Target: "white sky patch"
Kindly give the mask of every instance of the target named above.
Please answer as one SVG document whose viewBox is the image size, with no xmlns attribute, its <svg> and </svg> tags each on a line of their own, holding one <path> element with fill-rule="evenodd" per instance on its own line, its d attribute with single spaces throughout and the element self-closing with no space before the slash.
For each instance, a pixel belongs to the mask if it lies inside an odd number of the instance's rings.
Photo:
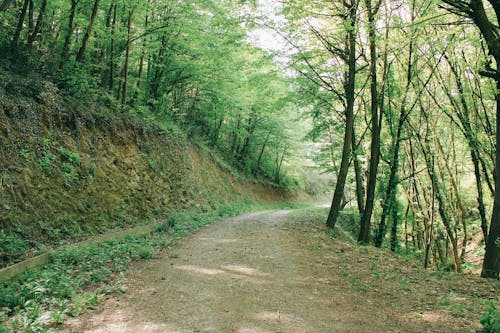
<svg viewBox="0 0 500 333">
<path fill-rule="evenodd" d="M 255 18 L 256 28 L 247 33 L 249 41 L 256 46 L 270 52 L 280 52 L 287 53 L 289 46 L 285 39 L 280 36 L 280 34 L 273 29 L 265 26 L 266 25 L 272 26 L 278 28 L 286 23 L 286 18 L 280 14 L 281 4 L 276 0 L 257 0 L 258 8 L 252 13 Z"/>
</svg>

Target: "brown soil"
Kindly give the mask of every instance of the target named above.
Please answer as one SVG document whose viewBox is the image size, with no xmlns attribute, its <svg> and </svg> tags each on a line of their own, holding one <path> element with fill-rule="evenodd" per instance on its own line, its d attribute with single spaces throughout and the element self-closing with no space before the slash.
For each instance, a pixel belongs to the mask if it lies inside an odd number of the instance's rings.
<svg viewBox="0 0 500 333">
<path fill-rule="evenodd" d="M 126 295 L 109 297 L 99 310 L 88 313 L 67 323 L 63 332 L 90 332 L 94 333 L 129 332 L 235 332 L 243 333 L 301 332 L 473 332 L 479 328 L 478 315 L 485 308 L 484 300 L 500 295 L 500 284 L 496 281 L 486 281 L 475 277 L 448 273 L 436 274 L 420 269 L 416 264 L 381 250 L 361 247 L 327 237 L 323 226 L 295 218 L 288 210 L 250 214 L 216 223 L 185 239 L 176 249 L 167 251 L 154 260 L 137 266 L 130 272 Z"/>
</svg>

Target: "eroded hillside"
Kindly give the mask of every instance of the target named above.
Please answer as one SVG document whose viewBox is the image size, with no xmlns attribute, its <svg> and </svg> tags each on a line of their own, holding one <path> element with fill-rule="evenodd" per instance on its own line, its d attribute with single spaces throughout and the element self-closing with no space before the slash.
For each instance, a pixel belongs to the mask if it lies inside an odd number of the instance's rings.
<svg viewBox="0 0 500 333">
<path fill-rule="evenodd" d="M 0 71 L 0 238 L 3 242 L 0 254 L 0 266 L 19 260 L 25 253 L 56 242 L 64 242 L 109 229 L 126 227 L 165 217 L 168 212 L 189 208 L 208 210 L 225 203 L 256 199 L 264 193 L 270 198 L 276 194 L 255 185 L 245 184 L 211 152 L 191 142 L 179 131 L 163 129 L 102 105 L 103 101 L 81 100 L 76 97 L 62 94 L 55 85 L 34 76 L 26 77 Z"/>
</svg>

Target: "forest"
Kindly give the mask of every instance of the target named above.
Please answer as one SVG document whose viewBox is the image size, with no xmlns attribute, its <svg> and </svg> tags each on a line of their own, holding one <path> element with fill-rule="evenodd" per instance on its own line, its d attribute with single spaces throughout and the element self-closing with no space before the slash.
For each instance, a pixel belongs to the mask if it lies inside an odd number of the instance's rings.
<svg viewBox="0 0 500 333">
<path fill-rule="evenodd" d="M 0 0 L 0 181 L 0 268 L 20 261 L 44 247 L 154 220 L 174 211 L 195 207 L 204 213 L 216 211 L 219 217 L 237 214 L 230 200 L 248 202 L 246 191 L 266 199 L 298 197 L 319 201 L 327 198 L 330 209 L 324 223 L 331 233 L 347 225 L 356 244 L 384 249 L 412 260 L 425 269 L 478 275 L 494 283 L 499 279 L 500 259 L 500 139 L 500 2 L 496 0 L 196 0 Z M 6 291 L 0 297 L 0 333 L 3 319 L 2 308 L 24 307 Z"/>
<path fill-rule="evenodd" d="M 420 256 L 424 266 L 449 267 L 460 272 L 468 265 L 468 256 L 485 253 L 481 276 L 499 278 L 500 197 L 497 193 L 497 141 L 500 137 L 496 135 L 500 48 L 497 23 L 500 5 L 493 1 L 446 1 L 424 0 L 398 1 L 285 1 L 254 10 L 258 4 L 227 1 L 186 2 L 97 0 L 91 1 L 3 0 L 0 5 L 2 56 L 5 68 L 26 75 L 36 72 L 48 77 L 61 89 L 84 101 L 93 98 L 117 111 L 160 123 L 173 124 L 218 150 L 228 161 L 246 174 L 266 178 L 285 187 L 305 187 L 297 178 L 297 170 L 311 167 L 305 160 L 313 159 L 316 166 L 330 175 L 335 184 L 332 206 L 326 224 L 333 229 L 342 209 L 355 209 L 359 215 L 359 242 L 413 253 Z M 257 37 L 264 31 L 278 40 L 275 47 L 261 47 L 250 37 L 252 30 Z M 316 143 L 305 150 L 304 139 Z"/>
</svg>

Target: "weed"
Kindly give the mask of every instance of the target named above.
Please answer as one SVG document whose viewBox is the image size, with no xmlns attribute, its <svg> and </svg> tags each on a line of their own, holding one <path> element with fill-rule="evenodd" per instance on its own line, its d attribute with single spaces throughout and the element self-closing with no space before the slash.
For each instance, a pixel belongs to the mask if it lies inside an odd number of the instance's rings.
<svg viewBox="0 0 500 333">
<path fill-rule="evenodd" d="M 49 152 L 45 152 L 43 156 L 39 161 L 39 165 L 43 172 L 47 175 L 53 165 L 54 159 L 55 161 L 56 156 Z"/>
<path fill-rule="evenodd" d="M 360 280 L 358 278 L 352 277 L 351 278 L 351 285 L 354 290 L 360 292 L 365 292 L 372 288 L 372 285 L 368 285 L 362 284 Z"/>
<path fill-rule="evenodd" d="M 56 144 L 54 140 L 53 139 L 53 133 L 49 131 L 46 134 L 46 135 L 43 140 L 43 143 L 45 147 L 49 148 L 53 148 Z"/>
<path fill-rule="evenodd" d="M 77 166 L 79 166 L 81 162 L 81 158 L 79 154 L 75 152 L 73 152 L 66 148 L 62 147 L 60 148 L 58 148 L 57 151 L 60 155 L 63 160 L 65 160 L 69 161 L 72 165 Z"/>
<path fill-rule="evenodd" d="M 402 278 L 401 278 L 400 282 L 400 286 L 401 290 L 408 292 L 411 292 L 412 290 L 408 285 L 408 280 L 404 277 Z"/>
<path fill-rule="evenodd" d="M 1 178 L 2 182 L 2 183 L 6 183 L 10 181 L 11 178 L 10 175 L 6 174 L 3 174 Z"/>
<path fill-rule="evenodd" d="M 143 259 L 143 260 L 150 259 L 153 257 L 153 248 L 149 246 L 141 246 L 136 249 L 136 251 L 132 254 L 132 258 L 136 260 Z"/>
<path fill-rule="evenodd" d="M 377 266 L 373 263 L 371 264 L 370 264 L 369 268 L 370 270 L 377 280 L 381 279 L 380 278 L 380 272 L 378 270 Z"/>
<path fill-rule="evenodd" d="M 500 309 L 499 309 L 493 304 L 492 304 L 487 308 L 486 312 L 482 313 L 480 317 L 480 321 L 483 327 L 482 332 L 485 333 L 500 333 Z"/>
<path fill-rule="evenodd" d="M 89 167 L 88 170 L 89 176 L 90 174 L 93 178 L 95 176 L 97 168 L 97 165 L 93 162 L 92 162 Z"/>
<path fill-rule="evenodd" d="M 161 168 L 161 161 L 157 160 L 153 158 L 147 158 L 147 163 L 150 169 L 154 171 L 159 171 Z"/>
<path fill-rule="evenodd" d="M 0 242 L 1 246 L 0 255 L 0 264 L 3 263 L 15 261 L 16 259 L 21 257 L 23 253 L 29 249 L 28 245 L 23 239 L 18 236 L 14 234 L 7 234 L 4 230 L 0 230 Z"/>
<path fill-rule="evenodd" d="M 64 311 L 62 310 L 55 310 L 51 312 L 51 316 L 52 322 L 56 325 L 62 325 L 64 321 L 66 316 Z"/>
<path fill-rule="evenodd" d="M 28 159 L 30 157 L 31 153 L 30 151 L 26 149 L 22 149 L 20 152 L 20 156 L 24 158 L 24 159 Z"/>
<path fill-rule="evenodd" d="M 71 188 L 78 176 L 75 170 L 71 164 L 66 162 L 62 165 L 64 184 L 67 189 Z"/>
</svg>

